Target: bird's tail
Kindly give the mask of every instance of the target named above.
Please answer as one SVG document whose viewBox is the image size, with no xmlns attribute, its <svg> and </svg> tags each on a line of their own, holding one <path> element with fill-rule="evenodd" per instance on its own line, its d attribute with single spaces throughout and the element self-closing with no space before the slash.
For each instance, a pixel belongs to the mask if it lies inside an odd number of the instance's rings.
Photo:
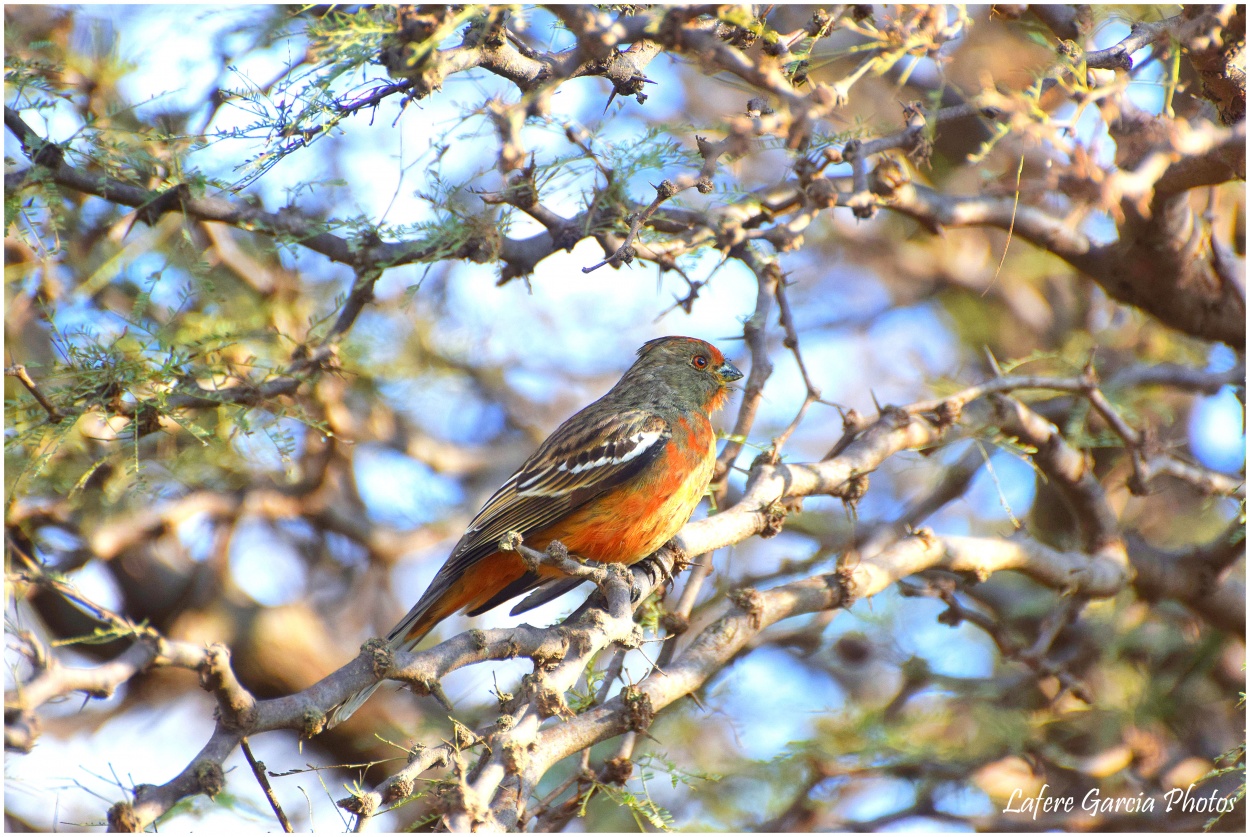
<svg viewBox="0 0 1250 837">
<path fill-rule="evenodd" d="M 420 612 L 413 611 L 391 631 L 387 638 L 387 647 L 391 652 L 400 651 L 407 652 L 413 650 L 432 629 L 439 619 L 422 619 L 428 615 L 428 608 Z M 385 681 L 379 681 L 352 695 L 330 711 L 326 729 L 330 729 L 345 721 L 369 699 Z"/>
<path fill-rule="evenodd" d="M 361 691 L 357 692 L 333 709 L 329 716 L 326 729 L 330 729 L 347 720 L 358 708 L 364 704 L 381 685 L 383 681 L 379 681 Z"/>
<path fill-rule="evenodd" d="M 399 624 L 387 636 L 387 648 L 392 651 L 412 651 L 436 625 L 452 613 L 468 608 L 471 616 L 481 611 L 474 609 L 478 604 L 489 598 L 494 587 L 492 579 L 471 578 L 465 571 L 465 567 L 455 564 L 450 559 L 436 575 L 427 590 Z M 376 683 L 353 695 L 330 712 L 327 730 L 346 720 L 378 689 L 381 683 Z M 505 564 L 505 575 L 499 579 L 500 586 L 513 590 L 509 585 L 525 572 L 518 560 L 515 576 L 506 575 L 510 568 Z M 510 598 L 529 589 L 524 587 L 510 593 Z M 504 600 L 491 600 L 490 608 Z"/>
</svg>

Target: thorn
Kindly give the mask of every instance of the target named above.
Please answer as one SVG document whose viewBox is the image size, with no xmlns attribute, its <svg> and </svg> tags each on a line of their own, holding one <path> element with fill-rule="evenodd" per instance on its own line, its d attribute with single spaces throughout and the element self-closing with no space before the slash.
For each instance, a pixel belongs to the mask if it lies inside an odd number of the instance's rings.
<svg viewBox="0 0 1250 837">
<path fill-rule="evenodd" d="M 1097 381 L 1095 366 L 1095 358 L 1097 347 L 1090 348 L 1087 360 L 1082 371 L 1082 375 L 1092 383 Z"/>
<path fill-rule="evenodd" d="M 1004 375 L 999 364 L 988 345 L 984 345 L 983 348 L 988 362 L 996 378 L 1002 378 Z"/>
<path fill-rule="evenodd" d="M 433 681 L 429 686 L 429 692 L 439 703 L 443 708 L 450 712 L 455 712 L 454 706 L 445 693 L 438 681 Z"/>
</svg>

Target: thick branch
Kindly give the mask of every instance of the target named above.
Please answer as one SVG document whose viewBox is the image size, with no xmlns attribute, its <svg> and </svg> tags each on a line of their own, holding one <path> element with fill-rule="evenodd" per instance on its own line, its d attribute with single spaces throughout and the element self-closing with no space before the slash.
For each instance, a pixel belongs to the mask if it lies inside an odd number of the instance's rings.
<svg viewBox="0 0 1250 837">
<path fill-rule="evenodd" d="M 1086 236 L 1038 208 L 1022 204 L 1017 207 L 1012 198 L 960 197 L 947 195 L 907 182 L 883 197 L 887 205 L 922 222 L 936 230 L 944 226 L 988 226 L 1012 231 L 1018 236 L 1057 255 L 1088 275 L 1115 299 L 1148 312 L 1166 324 L 1190 334 L 1240 347 L 1245 344 L 1245 313 L 1239 289 L 1204 281 L 1197 285 L 1171 269 L 1172 260 L 1160 257 L 1157 238 L 1123 241 L 1100 247 L 1093 246 Z M 1203 260 L 1191 260 L 1185 272 L 1192 274 L 1207 263 Z"/>
<path fill-rule="evenodd" d="M 975 538 L 938 538 L 926 532 L 906 539 L 848 569 L 846 577 L 817 576 L 766 591 L 744 590 L 720 608 L 722 615 L 698 635 L 673 663 L 648 675 L 637 687 L 655 712 L 698 689 L 733 658 L 762 630 L 784 618 L 847 605 L 860 598 L 872 596 L 903 578 L 926 569 L 941 568 L 985 578 L 999 570 L 1017 570 L 1068 592 L 1097 597 L 1114 596 L 1128 580 L 1122 568 L 1113 562 L 1078 554 L 1060 553 L 1033 542 Z M 629 730 L 630 707 L 622 695 L 540 734 L 527 769 L 531 776 L 539 776 L 568 755 Z"/>
</svg>

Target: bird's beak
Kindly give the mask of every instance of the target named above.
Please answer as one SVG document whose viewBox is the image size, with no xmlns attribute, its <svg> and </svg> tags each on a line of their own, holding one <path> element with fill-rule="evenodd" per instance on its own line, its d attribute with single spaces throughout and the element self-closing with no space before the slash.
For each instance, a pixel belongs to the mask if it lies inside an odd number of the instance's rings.
<svg viewBox="0 0 1250 837">
<path fill-rule="evenodd" d="M 725 361 L 723 364 L 717 367 L 716 371 L 723 383 L 730 383 L 738 380 L 744 377 L 743 373 L 729 361 Z"/>
</svg>

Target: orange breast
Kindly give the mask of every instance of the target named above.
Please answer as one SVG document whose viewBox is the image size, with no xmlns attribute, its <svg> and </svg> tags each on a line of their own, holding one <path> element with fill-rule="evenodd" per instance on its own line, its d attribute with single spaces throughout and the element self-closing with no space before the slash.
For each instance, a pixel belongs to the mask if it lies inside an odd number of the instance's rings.
<svg viewBox="0 0 1250 837">
<path fill-rule="evenodd" d="M 573 554 L 596 561 L 633 563 L 652 553 L 676 534 L 687 521 L 705 492 L 713 472 L 715 461 L 715 439 L 708 420 L 697 417 L 690 421 L 682 418 L 674 429 L 674 438 L 643 474 L 592 502 L 563 520 L 528 539 L 537 548 L 542 549 L 552 540 L 560 540 Z"/>
</svg>

